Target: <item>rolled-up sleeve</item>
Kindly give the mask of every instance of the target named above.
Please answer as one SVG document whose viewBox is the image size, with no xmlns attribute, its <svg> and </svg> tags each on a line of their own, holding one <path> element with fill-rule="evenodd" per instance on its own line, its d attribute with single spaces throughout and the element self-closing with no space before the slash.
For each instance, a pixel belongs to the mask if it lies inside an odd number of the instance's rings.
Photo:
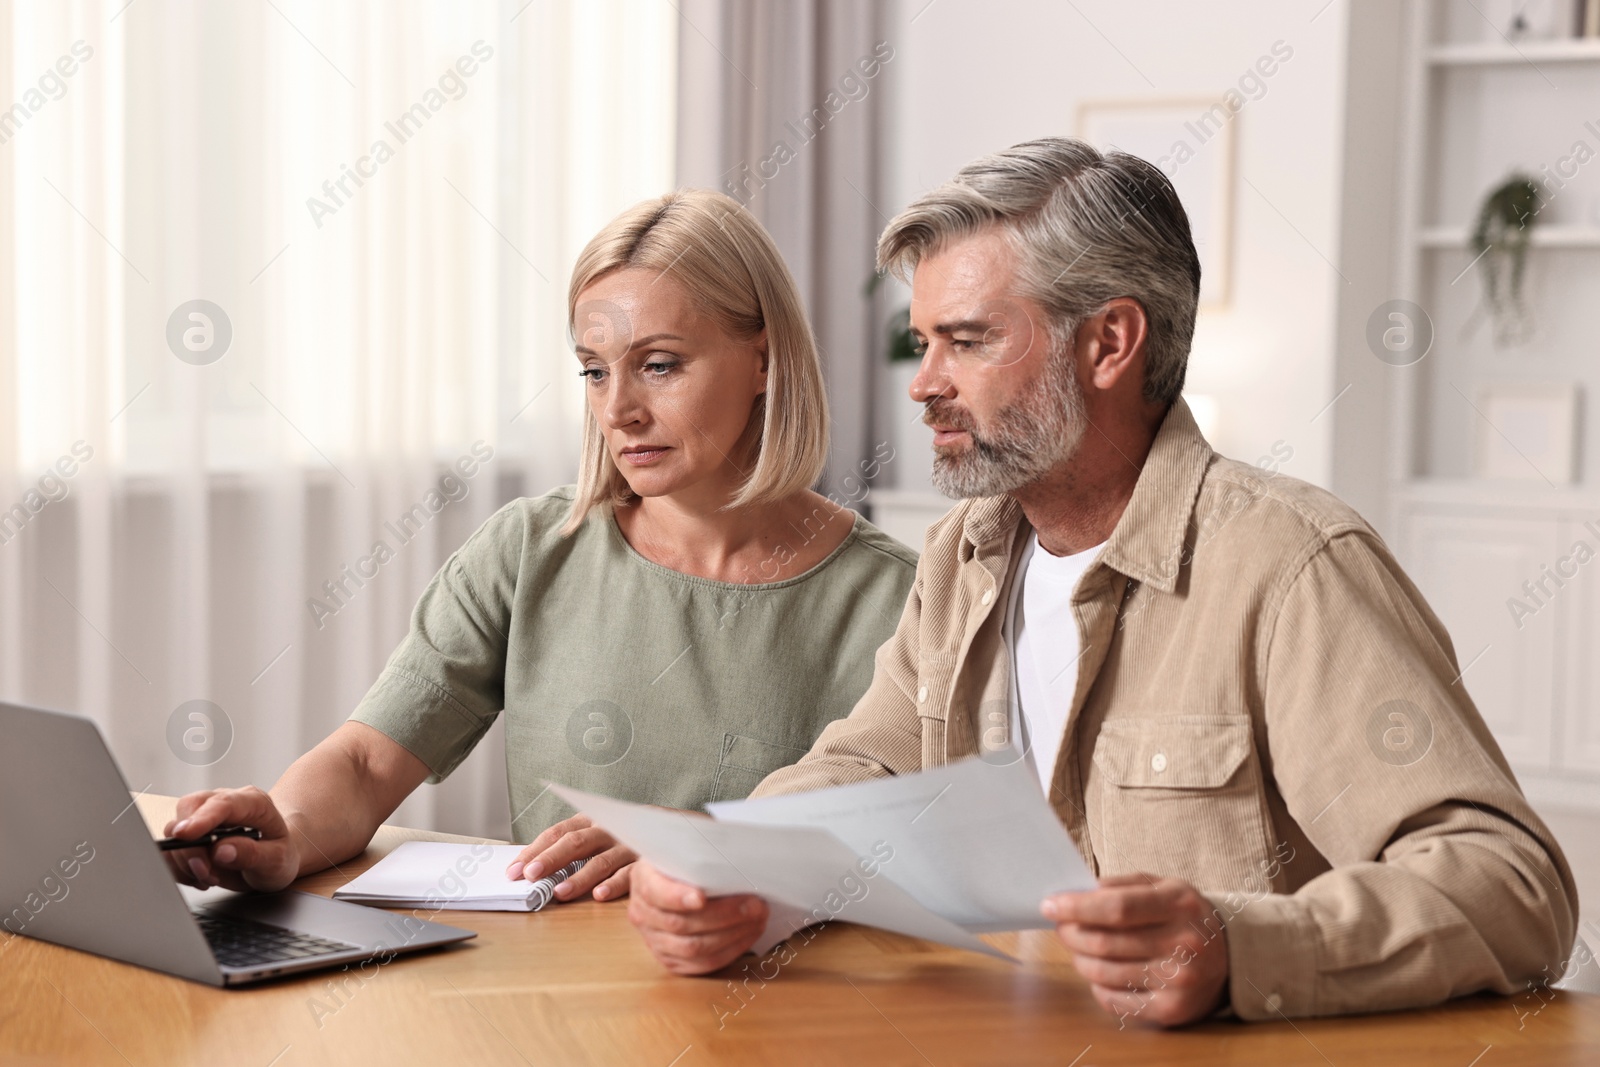
<svg viewBox="0 0 1600 1067">
<path fill-rule="evenodd" d="M 408 632 L 350 718 L 379 730 L 423 761 L 431 771 L 427 781 L 435 784 L 449 775 L 473 749 L 504 707 L 512 589 L 516 579 L 516 557 L 522 543 L 522 519 L 514 506 L 508 506 L 485 523 L 456 553 L 452 554 L 426 587 L 412 614 Z"/>
<path fill-rule="evenodd" d="M 1227 924 L 1233 1011 L 1247 1019 L 1403 1009 L 1485 989 L 1509 994 L 1558 976 L 1574 938 L 1578 899 L 1570 869 L 1552 835 L 1531 809 L 1466 690 L 1446 632 L 1382 544 L 1365 528 L 1338 532 L 1310 554 L 1264 621 L 1262 688 L 1272 773 L 1290 814 L 1332 866 L 1289 893 L 1261 897 L 1240 910 Z"/>
</svg>

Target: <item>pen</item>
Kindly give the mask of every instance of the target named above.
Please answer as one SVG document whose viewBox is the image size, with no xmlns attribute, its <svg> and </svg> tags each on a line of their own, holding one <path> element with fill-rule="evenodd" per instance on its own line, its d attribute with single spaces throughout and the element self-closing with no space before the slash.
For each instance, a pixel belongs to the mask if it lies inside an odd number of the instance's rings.
<svg viewBox="0 0 1600 1067">
<path fill-rule="evenodd" d="M 227 836 L 244 836 L 258 841 L 263 837 L 261 829 L 240 826 L 219 827 L 200 837 L 191 839 L 171 838 L 159 839 L 156 843 L 160 850 L 172 850 L 196 847 L 206 847 Z"/>
</svg>

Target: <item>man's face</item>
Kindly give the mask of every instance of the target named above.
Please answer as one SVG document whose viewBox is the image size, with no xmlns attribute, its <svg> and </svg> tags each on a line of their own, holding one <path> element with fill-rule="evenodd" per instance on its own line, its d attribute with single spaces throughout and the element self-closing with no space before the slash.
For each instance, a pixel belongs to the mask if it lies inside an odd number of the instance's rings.
<svg viewBox="0 0 1600 1067">
<path fill-rule="evenodd" d="M 998 231 L 988 230 L 959 239 L 920 262 L 914 274 L 911 310 L 912 334 L 925 353 L 909 394 L 925 405 L 924 422 L 935 430 L 933 484 L 949 497 L 998 496 L 1027 486 L 1070 458 L 1088 426 L 1071 338 L 1053 338 L 1042 309 L 1032 300 L 1016 295 L 1015 269 L 1017 254 Z"/>
</svg>

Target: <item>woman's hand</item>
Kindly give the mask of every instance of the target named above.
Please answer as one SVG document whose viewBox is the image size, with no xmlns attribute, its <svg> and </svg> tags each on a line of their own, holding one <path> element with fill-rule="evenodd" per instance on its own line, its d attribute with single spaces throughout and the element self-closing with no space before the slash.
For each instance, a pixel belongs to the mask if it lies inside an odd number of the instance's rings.
<svg viewBox="0 0 1600 1067">
<path fill-rule="evenodd" d="M 509 879 L 524 878 L 531 882 L 560 870 L 576 860 L 587 858 L 588 862 L 571 878 L 557 885 L 554 891 L 556 899 L 565 902 L 575 900 L 592 890 L 594 899 L 601 902 L 628 896 L 633 865 L 638 857 L 603 830 L 593 825 L 589 818 L 580 814 L 551 826 L 521 850 L 506 872 Z"/>
<path fill-rule="evenodd" d="M 186 839 L 200 837 L 218 827 L 241 825 L 261 829 L 263 837 L 259 840 L 238 836 L 224 838 L 209 846 L 170 851 L 163 853 L 177 881 L 203 889 L 219 886 L 237 891 L 253 890 L 270 892 L 284 889 L 299 875 L 300 855 L 287 822 L 270 796 L 257 787 L 205 790 L 184 795 L 177 801 L 176 816 L 163 830 L 167 836 Z"/>
</svg>

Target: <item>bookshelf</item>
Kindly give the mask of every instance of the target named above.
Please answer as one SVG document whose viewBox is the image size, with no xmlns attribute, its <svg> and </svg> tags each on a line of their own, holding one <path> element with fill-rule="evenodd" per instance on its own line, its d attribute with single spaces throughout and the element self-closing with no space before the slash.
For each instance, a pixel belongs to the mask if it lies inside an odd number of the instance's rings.
<svg viewBox="0 0 1600 1067">
<path fill-rule="evenodd" d="M 1600 39 L 1507 40 L 1490 21 L 1502 8 L 1466 0 L 1408 0 L 1395 261 L 1398 295 L 1423 307 L 1434 326 L 1434 346 L 1423 360 L 1391 372 L 1390 530 L 1397 554 L 1451 633 L 1465 684 L 1529 794 L 1538 802 L 1600 810 L 1600 623 L 1600 563 L 1573 569 L 1573 551 L 1580 541 L 1600 553 L 1600 500 L 1600 438 L 1587 415 L 1600 396 L 1600 346 L 1590 322 L 1600 291 L 1600 107 Z M 1484 387 L 1576 387 L 1579 399 L 1571 482 L 1479 478 L 1473 456 L 1482 434 L 1505 434 L 1472 403 Z M 1525 345 L 1498 347 L 1485 315 L 1470 235 L 1481 197 L 1518 169 L 1542 184 L 1546 200 L 1531 234 L 1524 285 L 1534 333 Z M 1552 567 L 1574 572 L 1546 579 Z M 1535 610 L 1513 612 L 1515 600 Z"/>
<path fill-rule="evenodd" d="M 1437 66 L 1483 66 L 1549 62 L 1554 63 L 1600 61 L 1600 39 L 1563 39 L 1543 41 L 1516 41 L 1494 40 L 1481 42 L 1440 44 L 1427 47 L 1423 57 L 1426 63 Z"/>
</svg>

